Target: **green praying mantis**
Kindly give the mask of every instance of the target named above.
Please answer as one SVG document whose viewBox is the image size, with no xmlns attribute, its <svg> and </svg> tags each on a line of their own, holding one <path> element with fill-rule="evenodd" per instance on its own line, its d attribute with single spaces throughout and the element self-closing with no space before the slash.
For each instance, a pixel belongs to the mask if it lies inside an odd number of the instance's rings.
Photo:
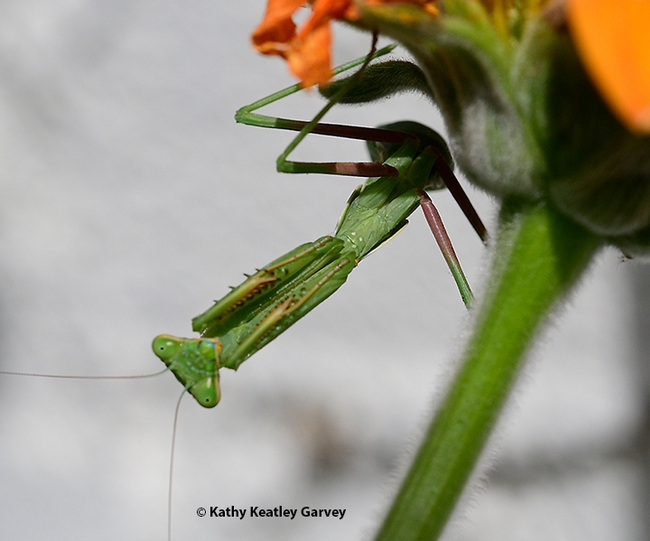
<svg viewBox="0 0 650 541">
<path fill-rule="evenodd" d="M 194 321 L 193 326 L 202 336 L 197 339 L 181 339 L 162 335 L 154 341 L 154 349 L 164 348 L 169 368 L 202 405 L 215 406 L 219 399 L 219 370 L 224 367 L 235 368 L 327 298 L 341 286 L 355 267 L 374 250 L 390 239 L 406 225 L 407 219 L 420 205 L 439 231 L 439 238 L 451 263 L 452 273 L 467 304 L 471 303 L 471 291 L 460 269 L 436 212 L 424 190 L 448 187 L 457 198 L 481 237 L 485 239 L 485 230 L 463 193 L 451 171 L 451 156 L 443 139 L 434 131 L 416 123 L 396 123 L 384 129 L 350 128 L 319 123 L 325 112 L 340 100 L 333 98 L 311 123 L 273 119 L 267 121 L 275 127 L 302 131 L 280 158 L 283 167 L 292 172 L 313 172 L 346 174 L 372 177 L 351 195 L 334 232 L 313 242 L 302 245 L 260 269 Z M 296 164 L 285 159 L 308 132 L 368 140 L 374 163 Z M 252 113 L 256 109 L 300 90 L 297 85 L 240 109 L 237 120 L 265 127 L 265 117 Z M 361 86 L 352 79 L 343 83 L 349 101 Z M 91 376 L 86 379 L 130 379 L 135 376 Z M 357 61 L 339 68 L 340 73 L 359 65 Z M 375 73 L 371 64 L 364 74 Z"/>
<path fill-rule="evenodd" d="M 278 170 L 293 173 L 320 173 L 371 177 L 352 193 L 333 234 L 301 245 L 261 268 L 206 311 L 192 320 L 192 329 L 200 334 L 200 338 L 180 338 L 165 334 L 155 337 L 152 349 L 200 405 L 210 409 L 220 401 L 219 370 L 224 367 L 235 370 L 252 355 L 274 339 L 339 289 L 359 262 L 406 227 L 408 218 L 420 205 L 444 256 L 464 302 L 468 308 L 474 298 L 436 209 L 425 190 L 448 188 L 483 241 L 487 240 L 486 229 L 453 174 L 451 154 L 444 140 L 438 133 L 419 123 L 404 121 L 376 128 L 362 128 L 319 123 L 328 110 L 349 94 L 348 101 L 362 101 L 364 93 L 362 75 L 368 78 L 365 84 L 372 93 L 377 88 L 372 79 L 377 70 L 386 70 L 385 65 L 368 66 L 370 61 L 389 52 L 392 46 L 340 67 L 336 72 L 340 73 L 362 64 L 358 73 L 334 86 L 334 95 L 310 123 L 260 115 L 254 111 L 302 89 L 297 84 L 239 109 L 235 120 L 249 125 L 300 131 L 298 135 L 278 159 Z M 372 163 L 303 163 L 288 161 L 288 156 L 309 132 L 367 140 Z"/>
</svg>

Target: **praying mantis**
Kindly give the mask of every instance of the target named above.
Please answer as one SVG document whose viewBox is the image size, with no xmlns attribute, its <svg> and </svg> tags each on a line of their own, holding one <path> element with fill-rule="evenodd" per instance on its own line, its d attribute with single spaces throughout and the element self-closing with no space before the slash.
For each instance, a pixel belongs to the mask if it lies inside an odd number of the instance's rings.
<svg viewBox="0 0 650 541">
<path fill-rule="evenodd" d="M 63 437 L 61 436 L 56 436 L 59 437 Z"/>
<path fill-rule="evenodd" d="M 5 122 L 4 163 L 2 247 L 3 258 L 2 351 L 7 369 L 97 374 L 154 371 L 160 363 L 150 352 L 150 337 L 161 331 L 183 333 L 219 287 L 236 283 L 240 273 L 330 229 L 357 180 L 272 178 L 268 132 L 232 126 L 232 110 L 264 93 L 254 87 L 281 71 L 256 62 L 243 38 L 253 21 L 238 24 L 228 3 L 205 2 L 206 12 L 183 8 L 164 18 L 165 8 L 125 12 L 130 16 L 81 18 L 83 35 L 98 43 L 74 49 L 73 63 L 60 71 L 49 67 L 37 90 L 23 91 L 35 75 L 35 55 L 20 63 L 15 60 L 29 41 L 52 48 L 49 63 L 61 58 L 58 42 L 73 50 L 75 11 L 48 3 L 48 11 L 66 15 L 46 19 L 51 33 L 16 32 L 16 19 L 4 21 L 20 48 L 11 48 L 11 69 L 2 77 L 34 69 L 14 86 L 22 96 L 11 122 Z M 436 275 L 438 258 L 417 215 L 405 233 L 364 261 L 341 291 L 235 373 L 221 375 L 228 395 L 214 412 L 185 403 L 182 412 L 174 489 L 176 538 L 268 540 L 268 533 L 253 522 L 212 522 L 195 516 L 199 504 L 278 502 L 277 493 L 302 505 L 305 494 L 349 508 L 344 521 L 323 523 L 313 538 L 357 538 L 379 514 L 381 498 L 405 441 L 413 441 L 441 379 L 457 345 L 457 323 L 465 315 L 445 269 Z M 171 408 L 169 397 L 179 392 L 172 376 L 147 382 L 91 383 L 2 378 L 2 525 L 5 539 L 162 539 L 164 530 Z M 431 107 L 408 97 L 390 102 L 390 108 L 410 110 L 383 119 L 381 105 L 345 113 L 364 125 L 427 114 Z M 360 474 L 340 464 L 320 476 L 314 449 L 337 448 L 326 427 L 338 429 L 351 460 L 366 464 Z M 435 200 L 449 225 L 464 265 L 472 270 L 477 246 L 455 219 L 448 194 L 441 192 Z M 581 335 L 616 337 L 606 322 L 620 320 L 594 301 L 577 312 L 590 321 L 600 312 L 602 324 Z M 580 387 L 593 369 L 593 357 L 549 387 Z M 272 523 L 283 541 L 312 538 L 294 523 Z M 585 323 L 575 320 L 566 324 L 566 344 L 573 344 Z M 594 300 L 616 281 L 613 269 L 591 291 Z M 517 491 L 511 501 L 525 502 L 509 515 L 521 522 L 530 500 Z M 110 92 L 116 88 L 135 108 L 123 112 Z M 95 140 L 125 159 L 124 165 L 86 142 Z M 485 521 L 478 521 L 476 538 L 501 538 L 504 531 L 485 533 Z M 100 54 L 100 62 L 79 63 L 78 51 Z M 146 33 L 156 23 L 164 25 L 157 46 Z M 36 124 L 29 138 L 25 124 L 42 113 L 46 126 Z M 618 362 L 626 342 L 602 339 L 597 344 L 621 344 L 612 357 Z M 260 5 L 237 3 L 237 13 L 254 13 Z M 240 198 L 239 204 L 220 205 L 218 198 Z M 214 31 L 216 13 L 228 32 Z M 85 106 L 77 110 L 66 108 L 77 99 Z M 197 64 L 204 68 L 199 78 L 190 74 Z M 36 96 L 38 107 L 27 108 L 29 96 Z M 91 104 L 106 108 L 94 118 Z M 140 24 L 144 39 L 132 39 Z M 11 11 L 32 9 L 16 2 Z M 22 192 L 18 203 L 10 182 Z M 158 146 L 166 151 L 156 165 Z M 552 409 L 549 424 L 561 417 Z M 66 23 L 59 35 L 55 23 Z M 567 397 L 570 412 L 577 404 Z M 175 104 L 164 111 L 160 102 Z"/>
<path fill-rule="evenodd" d="M 193 330 L 201 334 L 201 338 L 187 339 L 161 334 L 153 340 L 152 349 L 201 406 L 212 408 L 220 401 L 219 370 L 224 367 L 235 370 L 249 357 L 274 339 L 341 287 L 350 273 L 363 258 L 389 240 L 407 225 L 407 217 L 420 205 L 457 285 L 465 305 L 470 308 L 473 296 L 438 213 L 425 190 L 448 187 L 483 241 L 487 241 L 487 231 L 452 172 L 451 154 L 441 136 L 422 124 L 404 121 L 374 129 L 367 129 L 319 124 L 322 118 L 357 82 L 354 75 L 336 94 L 314 119 L 308 123 L 259 115 L 253 112 L 301 89 L 295 85 L 240 109 L 236 115 L 236 121 L 255 126 L 299 130 L 299 134 L 278 159 L 278 169 L 283 172 L 300 173 L 314 172 L 347 175 L 376 174 L 353 192 L 333 234 L 302 245 L 266 265 L 192 321 Z M 310 132 L 366 139 L 373 162 L 367 163 L 328 163 L 314 164 L 290 162 L 286 158 Z M 370 60 L 393 50 L 390 46 L 339 68 L 338 74 L 363 63 L 357 75 L 364 75 Z"/>
</svg>

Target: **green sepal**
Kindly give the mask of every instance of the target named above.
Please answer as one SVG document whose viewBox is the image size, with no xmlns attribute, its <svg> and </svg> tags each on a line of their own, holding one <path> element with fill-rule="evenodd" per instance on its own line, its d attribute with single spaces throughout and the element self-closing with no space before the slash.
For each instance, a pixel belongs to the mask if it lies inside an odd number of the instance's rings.
<svg viewBox="0 0 650 541">
<path fill-rule="evenodd" d="M 515 55 L 512 44 L 499 35 L 482 6 L 476 2 L 454 2 L 452 12 L 435 17 L 419 7 L 407 4 L 373 5 L 357 4 L 362 14 L 362 22 L 399 41 L 407 47 L 427 76 L 436 104 L 441 110 L 449 132 L 451 146 L 457 163 L 468 179 L 495 194 L 523 197 L 533 202 L 541 197 L 547 168 L 531 126 L 522 115 L 519 100 L 526 98 L 510 77 Z M 453 6 L 445 3 L 445 10 Z"/>
<path fill-rule="evenodd" d="M 640 137 L 629 132 L 613 115 L 592 84 L 568 35 L 557 35 L 540 24 L 530 36 L 535 47 L 529 47 L 528 65 L 540 64 L 542 57 L 548 65 L 548 72 L 542 81 L 536 99 L 536 128 L 548 166 L 547 192 L 552 202 L 563 212 L 593 232 L 606 237 L 628 236 L 650 225 L 650 137 Z M 525 77 L 535 83 L 539 77 L 534 73 L 527 73 Z M 545 40 L 546 46 L 539 46 Z M 538 57 L 531 56 L 534 51 Z"/>
<path fill-rule="evenodd" d="M 620 236 L 631 237 L 650 226 L 650 137 L 636 138 L 628 133 L 624 133 L 624 137 L 615 140 L 609 139 L 613 146 L 601 152 L 594 152 L 589 160 L 585 160 L 582 167 L 571 174 L 552 181 L 549 187 L 549 192 L 553 202 L 564 212 L 594 232 L 615 239 Z"/>
<path fill-rule="evenodd" d="M 424 73 L 417 65 L 411 62 L 402 60 L 392 60 L 369 65 L 360 76 L 354 75 L 339 79 L 323 86 L 319 87 L 319 91 L 325 98 L 330 99 L 342 88 L 349 83 L 351 79 L 357 78 L 338 103 L 343 104 L 354 104 L 367 103 L 387 98 L 402 92 L 417 92 L 434 99 Z"/>
</svg>

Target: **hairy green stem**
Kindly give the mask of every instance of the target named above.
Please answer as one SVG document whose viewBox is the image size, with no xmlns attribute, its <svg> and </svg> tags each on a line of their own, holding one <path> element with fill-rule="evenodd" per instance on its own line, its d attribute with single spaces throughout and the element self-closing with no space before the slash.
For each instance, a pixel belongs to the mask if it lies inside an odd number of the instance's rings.
<svg viewBox="0 0 650 541">
<path fill-rule="evenodd" d="M 532 206 L 511 201 L 502 208 L 494 259 L 485 295 L 476 318 L 473 332 L 458 372 L 444 401 L 435 415 L 417 455 L 376 539 L 380 541 L 432 541 L 439 537 L 477 462 L 513 385 L 526 354 L 537 332 L 552 308 L 569 291 L 586 269 L 601 244 L 598 238 L 543 204 Z"/>
</svg>

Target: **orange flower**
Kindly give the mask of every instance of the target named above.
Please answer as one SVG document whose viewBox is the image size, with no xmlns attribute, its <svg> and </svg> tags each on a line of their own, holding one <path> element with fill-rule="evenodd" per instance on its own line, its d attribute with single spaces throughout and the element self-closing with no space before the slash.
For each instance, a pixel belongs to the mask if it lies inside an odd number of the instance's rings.
<svg viewBox="0 0 650 541">
<path fill-rule="evenodd" d="M 596 85 L 614 112 L 630 130 L 641 133 L 650 133 L 650 2 L 646 0 L 570 0 L 568 4 L 568 18 L 577 46 L 585 64 Z"/>
<path fill-rule="evenodd" d="M 252 36 L 253 44 L 258 51 L 264 54 L 281 56 L 287 60 L 291 71 L 301 80 L 303 86 L 324 83 L 331 78 L 331 20 L 347 18 L 353 20 L 357 15 L 357 10 L 352 4 L 352 0 L 315 0 L 312 6 L 312 13 L 299 32 L 296 32 L 296 26 L 292 19 L 295 12 L 305 4 L 304 0 L 268 0 L 266 14 L 261 24 L 257 27 Z"/>
<path fill-rule="evenodd" d="M 312 14 L 298 32 L 292 16 L 307 2 L 303 0 L 268 0 L 266 12 L 262 22 L 255 30 L 252 36 L 253 46 L 263 54 L 280 56 L 287 60 L 291 72 L 301 80 L 302 85 L 306 87 L 327 82 L 331 77 L 331 45 L 332 39 L 330 23 L 333 20 L 355 20 L 360 15 L 352 0 L 314 0 L 312 4 Z M 406 3 L 420 5 L 429 13 L 437 14 L 437 0 L 365 0 L 370 5 L 396 3 Z"/>
</svg>

